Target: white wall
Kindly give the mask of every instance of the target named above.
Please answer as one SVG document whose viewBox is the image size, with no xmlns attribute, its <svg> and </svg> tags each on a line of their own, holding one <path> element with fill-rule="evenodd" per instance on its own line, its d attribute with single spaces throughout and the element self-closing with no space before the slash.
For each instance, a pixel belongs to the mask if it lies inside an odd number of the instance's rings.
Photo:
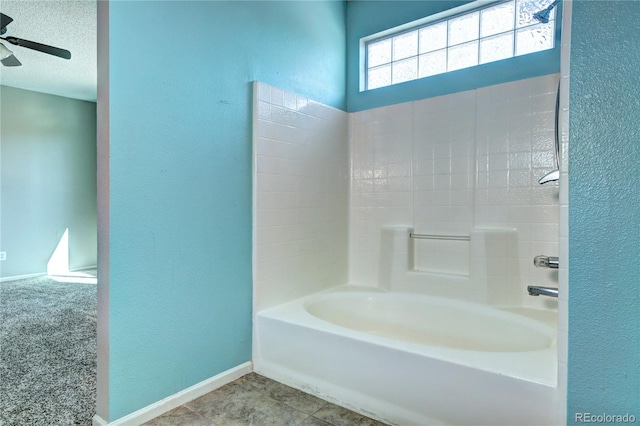
<svg viewBox="0 0 640 426">
<path fill-rule="evenodd" d="M 514 261 L 504 284 L 509 287 L 500 303 L 546 306 L 555 304 L 547 298 L 532 298 L 525 293 L 528 284 L 557 286 L 557 272 L 533 267 L 532 260 L 536 254 L 558 255 L 558 186 L 554 183 L 539 186 L 537 180 L 555 167 L 554 152 L 554 121 L 558 75 L 550 75 L 355 113 L 350 116 L 351 171 L 350 252 L 349 282 L 360 285 L 376 285 L 378 281 L 381 226 L 409 226 L 419 233 L 455 235 L 469 235 L 473 227 L 500 227 L 517 229 L 518 241 L 508 252 Z M 469 242 L 417 241 L 415 265 L 420 270 L 465 274 L 469 272 Z"/>
<path fill-rule="evenodd" d="M 348 168 L 347 113 L 261 83 L 254 83 L 254 260 L 254 312 L 341 284 L 347 281 Z"/>
</svg>

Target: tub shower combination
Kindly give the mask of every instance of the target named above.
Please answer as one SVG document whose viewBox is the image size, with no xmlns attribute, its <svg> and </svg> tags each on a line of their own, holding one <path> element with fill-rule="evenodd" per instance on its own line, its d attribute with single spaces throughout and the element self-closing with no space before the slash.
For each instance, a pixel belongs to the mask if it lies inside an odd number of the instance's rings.
<svg viewBox="0 0 640 426">
<path fill-rule="evenodd" d="M 255 368 L 260 373 L 388 423 L 400 425 L 455 424 L 524 425 L 555 424 L 556 417 L 557 329 L 555 312 L 515 307 L 500 308 L 478 303 L 416 293 L 345 285 L 315 294 L 257 313 L 255 327 L 257 334 Z M 435 286 L 450 287 L 470 285 L 465 278 L 405 270 L 404 285 L 411 286 L 413 281 L 432 280 Z M 399 265 L 405 264 L 409 249 L 402 260 L 396 259 Z M 394 233 L 407 236 L 406 229 L 398 229 Z M 393 277 L 401 289 L 403 277 Z"/>
<path fill-rule="evenodd" d="M 557 319 L 554 311 L 501 305 L 490 298 L 501 289 L 494 281 L 496 256 L 507 260 L 517 232 L 510 228 L 473 228 L 463 243 L 468 244 L 469 269 L 467 274 L 441 273 L 418 270 L 414 262 L 416 241 L 419 237 L 411 227 L 390 226 L 380 229 L 380 258 L 377 282 L 365 286 L 345 285 L 346 261 L 338 261 L 338 267 L 313 260 L 319 257 L 346 258 L 346 249 L 336 255 L 332 246 L 345 246 L 346 224 L 333 216 L 347 199 L 348 184 L 327 196 L 342 184 L 333 180 L 338 173 L 321 162 L 316 171 L 312 158 L 324 155 L 316 149 L 310 155 L 285 153 L 280 148 L 294 146 L 296 131 L 317 133 L 339 129 L 344 132 L 346 118 L 338 111 L 325 111 L 305 100 L 262 84 L 255 83 L 254 192 L 256 240 L 254 244 L 254 334 L 254 371 L 392 425 L 456 424 L 533 425 L 558 423 L 557 352 Z M 295 206 L 314 199 L 301 192 L 295 202 L 286 197 L 314 178 L 314 192 L 326 196 L 321 206 Z M 334 145 L 336 158 L 349 157 L 342 143 Z M 301 239 L 308 230 L 319 236 L 311 246 Z M 314 212 L 335 201 L 337 207 L 314 216 Z M 303 225 L 298 229 L 288 224 L 289 220 Z M 325 275 L 327 269 L 337 270 L 334 275 Z M 328 234 L 335 239 L 324 244 Z M 290 233 L 290 242 L 281 240 Z M 288 170 L 287 161 L 296 166 Z M 273 123 L 282 119 L 286 125 Z"/>
</svg>

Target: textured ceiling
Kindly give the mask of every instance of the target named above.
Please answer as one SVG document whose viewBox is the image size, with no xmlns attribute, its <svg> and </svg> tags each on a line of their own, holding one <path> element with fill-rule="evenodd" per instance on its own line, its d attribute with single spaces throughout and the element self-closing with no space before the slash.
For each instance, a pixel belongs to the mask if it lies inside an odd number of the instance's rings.
<svg viewBox="0 0 640 426">
<path fill-rule="evenodd" d="M 15 20 L 7 26 L 7 31 L 4 36 L 13 36 L 65 49 L 71 52 L 71 59 L 67 60 L 43 53 L 11 44 L 0 39 L 4 45 L 12 51 L 23 65 L 18 67 L 5 67 L 0 64 L 0 84 L 30 90 L 78 99 L 95 101 L 97 96 L 96 35 L 96 0 L 44 0 L 40 1 L 24 0 L 0 0 L 0 11 Z"/>
</svg>

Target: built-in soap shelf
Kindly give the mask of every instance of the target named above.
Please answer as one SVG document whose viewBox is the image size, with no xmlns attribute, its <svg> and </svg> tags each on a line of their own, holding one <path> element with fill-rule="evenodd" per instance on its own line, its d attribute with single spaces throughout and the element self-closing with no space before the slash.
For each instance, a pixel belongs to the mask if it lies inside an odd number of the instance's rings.
<svg viewBox="0 0 640 426">
<path fill-rule="evenodd" d="M 504 295 L 511 290 L 517 291 L 519 284 L 516 272 L 518 267 L 517 232 L 514 228 L 473 228 L 468 237 L 456 235 L 415 233 L 412 227 L 382 227 L 381 234 L 381 249 L 379 267 L 379 287 L 389 290 L 406 291 L 492 303 L 492 300 L 502 300 Z M 450 271 L 416 268 L 415 259 L 415 246 L 421 240 L 417 235 L 428 235 L 428 239 L 437 244 L 463 244 L 468 252 L 468 262 L 464 269 Z M 457 239 L 450 237 L 463 237 Z"/>
</svg>

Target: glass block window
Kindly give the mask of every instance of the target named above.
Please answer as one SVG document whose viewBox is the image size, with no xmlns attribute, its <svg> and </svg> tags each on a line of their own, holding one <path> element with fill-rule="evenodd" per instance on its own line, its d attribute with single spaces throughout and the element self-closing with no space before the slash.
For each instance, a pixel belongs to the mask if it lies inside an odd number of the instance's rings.
<svg viewBox="0 0 640 426">
<path fill-rule="evenodd" d="M 542 24 L 534 19 L 533 15 L 546 7 L 552 0 L 511 0 L 496 3 L 442 20 L 391 35 L 369 41 L 365 45 L 366 52 L 365 59 L 365 89 L 369 90 L 394 84 L 426 77 L 553 48 L 555 41 L 555 8 L 551 14 L 548 23 Z"/>
</svg>

